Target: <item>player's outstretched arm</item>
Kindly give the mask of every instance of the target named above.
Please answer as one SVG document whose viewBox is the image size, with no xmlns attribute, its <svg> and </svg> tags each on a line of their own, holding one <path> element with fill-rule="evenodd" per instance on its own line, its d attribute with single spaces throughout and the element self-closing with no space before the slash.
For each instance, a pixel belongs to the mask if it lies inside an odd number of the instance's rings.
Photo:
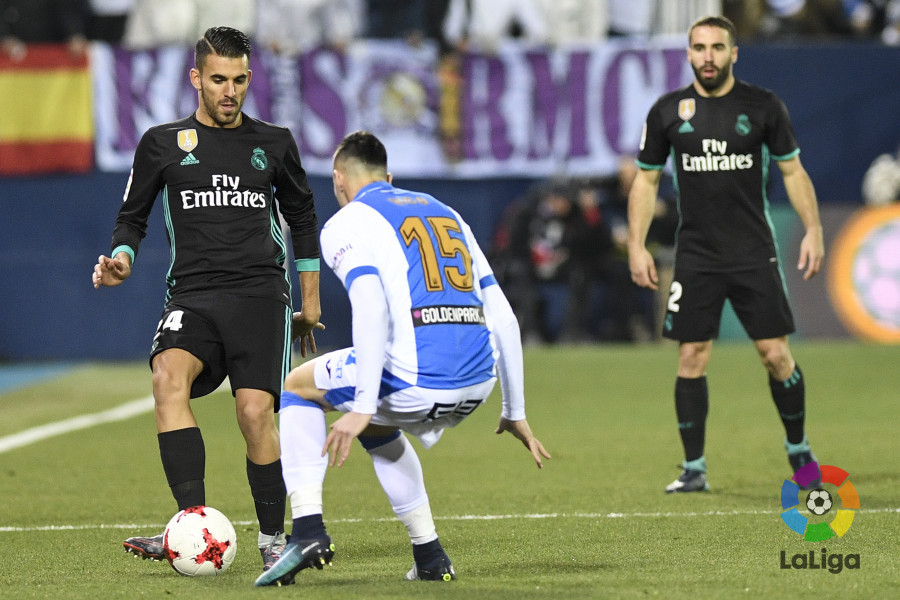
<svg viewBox="0 0 900 600">
<path fill-rule="evenodd" d="M 94 268 L 92 276 L 93 287 L 97 289 L 101 286 L 109 287 L 118 286 L 131 275 L 131 264 L 130 257 L 127 253 L 121 252 L 114 258 L 110 258 L 103 255 L 99 256 L 98 261 Z"/>
<path fill-rule="evenodd" d="M 511 420 L 501 417 L 498 427 L 494 433 L 501 434 L 505 431 L 509 432 L 515 437 L 520 440 L 531 453 L 538 467 L 542 469 L 543 465 L 541 458 L 551 459 L 551 455 L 546 450 L 543 445 L 533 434 L 526 420 Z"/>
</svg>

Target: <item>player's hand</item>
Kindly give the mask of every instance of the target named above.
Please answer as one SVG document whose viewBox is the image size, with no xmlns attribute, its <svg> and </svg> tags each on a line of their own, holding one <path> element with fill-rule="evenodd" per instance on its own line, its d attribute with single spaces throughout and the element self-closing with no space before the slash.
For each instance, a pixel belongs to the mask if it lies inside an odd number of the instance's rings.
<svg viewBox="0 0 900 600">
<path fill-rule="evenodd" d="M 550 459 L 551 455 L 547 452 L 542 444 L 533 434 L 527 422 L 525 419 L 513 421 L 501 417 L 498 427 L 494 433 L 500 434 L 507 431 L 522 442 L 531 453 L 539 469 L 543 467 L 541 457 Z"/>
<path fill-rule="evenodd" d="M 658 275 L 652 254 L 643 245 L 637 249 L 629 248 L 629 265 L 632 281 L 639 286 L 654 290 L 658 290 Z"/>
<path fill-rule="evenodd" d="M 101 255 L 98 259 L 93 271 L 92 278 L 93 287 L 97 289 L 101 286 L 111 287 L 120 285 L 126 279 L 131 275 L 131 268 L 130 261 L 118 258 L 111 258 Z"/>
<path fill-rule="evenodd" d="M 347 458 L 355 438 L 367 428 L 373 415 L 350 412 L 343 415 L 332 424 L 322 451 L 322 457 L 330 452 L 329 467 L 342 466 Z"/>
<path fill-rule="evenodd" d="M 822 227 L 813 227 L 808 230 L 801 242 L 799 262 L 797 268 L 801 271 L 805 269 L 803 276 L 803 280 L 808 280 L 819 272 L 823 263 L 825 250 L 824 245 Z"/>
<path fill-rule="evenodd" d="M 300 350 L 301 356 L 305 358 L 309 352 L 316 353 L 317 349 L 313 332 L 315 329 L 324 330 L 326 329 L 325 325 L 319 322 L 317 318 L 312 320 L 302 311 L 300 312 L 294 312 L 292 316 L 292 342 L 296 342 L 299 337 L 300 341 Z"/>
</svg>

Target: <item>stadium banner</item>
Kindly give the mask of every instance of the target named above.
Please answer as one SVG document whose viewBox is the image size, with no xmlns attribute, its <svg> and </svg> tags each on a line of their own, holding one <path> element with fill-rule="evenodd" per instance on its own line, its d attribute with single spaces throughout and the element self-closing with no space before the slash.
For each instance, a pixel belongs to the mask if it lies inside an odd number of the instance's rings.
<svg viewBox="0 0 900 600">
<path fill-rule="evenodd" d="M 0 175 L 31 175 L 63 172 L 82 173 L 90 171 L 93 166 L 93 123 L 92 119 L 91 78 L 87 55 L 73 56 L 63 44 L 28 44 L 24 56 L 13 57 L 0 52 L 0 95 L 3 99 L 3 115 L 0 121 Z"/>
<path fill-rule="evenodd" d="M 413 48 L 400 41 L 363 40 L 350 45 L 343 54 L 321 47 L 297 57 L 279 56 L 260 50 L 251 58 L 252 80 L 245 109 L 249 115 L 292 128 L 306 167 L 311 174 L 331 175 L 331 153 L 345 133 L 362 128 L 377 134 L 390 150 L 391 170 L 409 177 L 463 177 L 582 175 L 606 174 L 615 171 L 618 156 L 636 152 L 645 115 L 658 95 L 689 83 L 693 77 L 685 57 L 682 36 L 639 41 L 611 40 L 601 44 L 552 48 L 507 42 L 491 54 L 466 53 L 454 59 L 440 58 L 432 44 Z M 95 103 L 97 165 L 104 171 L 128 171 L 137 142 L 149 126 L 183 117 L 197 109 L 196 92 L 187 80 L 193 52 L 180 46 L 133 52 L 111 45 L 95 44 L 92 51 Z"/>
</svg>

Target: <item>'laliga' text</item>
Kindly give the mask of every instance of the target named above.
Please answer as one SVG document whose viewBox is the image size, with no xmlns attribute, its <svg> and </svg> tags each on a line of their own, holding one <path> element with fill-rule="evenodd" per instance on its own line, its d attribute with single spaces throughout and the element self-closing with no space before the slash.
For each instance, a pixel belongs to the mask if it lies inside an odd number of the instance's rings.
<svg viewBox="0 0 900 600">
<path fill-rule="evenodd" d="M 818 554 L 814 550 L 804 553 L 795 554 L 788 560 L 786 551 L 782 550 L 780 554 L 780 569 L 811 570 L 826 570 L 833 574 L 841 573 L 843 569 L 860 569 L 860 557 L 859 553 L 849 554 L 828 554 L 826 548 L 822 548 Z"/>
</svg>

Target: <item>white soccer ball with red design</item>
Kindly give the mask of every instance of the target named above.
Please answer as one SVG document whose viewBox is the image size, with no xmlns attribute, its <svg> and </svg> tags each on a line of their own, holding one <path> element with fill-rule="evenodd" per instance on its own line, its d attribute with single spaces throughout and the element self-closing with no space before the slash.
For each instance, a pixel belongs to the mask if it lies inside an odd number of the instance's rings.
<svg viewBox="0 0 900 600">
<path fill-rule="evenodd" d="M 178 512 L 167 524 L 164 535 L 165 556 L 173 568 L 179 573 L 186 576 L 203 576 L 218 575 L 227 569 L 236 555 L 237 543 L 235 530 L 229 519 L 217 509 L 206 506 L 196 506 Z"/>
</svg>

